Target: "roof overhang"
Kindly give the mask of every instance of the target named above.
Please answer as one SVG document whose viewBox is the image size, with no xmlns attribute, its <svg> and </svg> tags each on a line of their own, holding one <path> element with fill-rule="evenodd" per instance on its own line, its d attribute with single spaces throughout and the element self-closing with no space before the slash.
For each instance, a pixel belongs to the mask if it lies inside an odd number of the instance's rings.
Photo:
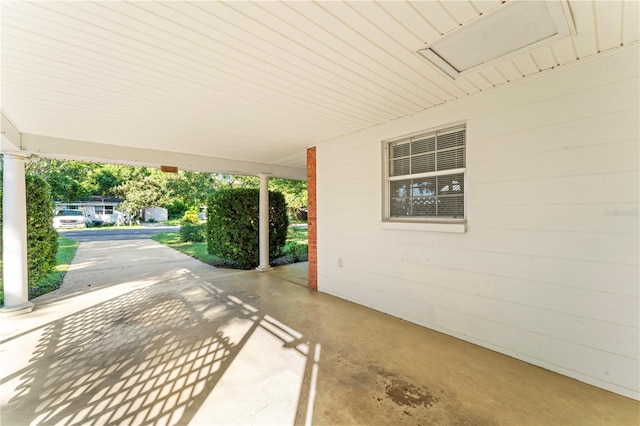
<svg viewBox="0 0 640 426">
<path fill-rule="evenodd" d="M 198 171 L 214 171 L 220 173 L 246 175 L 256 175 L 264 173 L 274 177 L 299 180 L 306 180 L 306 168 L 301 168 L 205 156 L 132 147 L 112 145 L 27 134 L 21 136 L 23 150 L 28 152 L 35 157 L 94 162 L 132 165 L 159 168 L 164 165 L 176 166 L 179 170 Z"/>
<path fill-rule="evenodd" d="M 562 0 L 545 2 L 487 0 L 483 1 L 102 1 L 1 1 L 1 95 L 3 136 L 1 150 L 32 150 L 39 156 L 152 165 L 246 174 L 269 172 L 276 176 L 304 176 L 307 148 L 500 87 L 607 52 L 638 44 L 640 2 L 619 0 L 599 1 Z M 456 70 L 455 79 L 416 53 L 425 47 Z M 523 26 L 535 27 L 546 44 L 517 35 Z M 518 18 L 552 17 L 554 29 Z M 554 26 L 564 19 L 571 31 Z M 472 56 L 482 52 L 489 56 Z"/>
</svg>

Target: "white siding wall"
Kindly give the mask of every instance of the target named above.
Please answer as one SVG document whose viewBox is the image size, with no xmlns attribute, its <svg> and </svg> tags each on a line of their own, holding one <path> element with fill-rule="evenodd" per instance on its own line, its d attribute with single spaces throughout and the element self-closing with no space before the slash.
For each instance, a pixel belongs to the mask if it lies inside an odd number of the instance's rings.
<svg viewBox="0 0 640 426">
<path fill-rule="evenodd" d="M 636 46 L 469 98 L 317 146 L 318 251 L 319 290 L 356 302 L 636 399 L 639 395 L 639 148 L 640 144 L 638 50 Z M 382 224 L 382 140 L 459 121 L 467 121 L 468 232 L 462 234 L 424 231 L 387 229 Z"/>
</svg>

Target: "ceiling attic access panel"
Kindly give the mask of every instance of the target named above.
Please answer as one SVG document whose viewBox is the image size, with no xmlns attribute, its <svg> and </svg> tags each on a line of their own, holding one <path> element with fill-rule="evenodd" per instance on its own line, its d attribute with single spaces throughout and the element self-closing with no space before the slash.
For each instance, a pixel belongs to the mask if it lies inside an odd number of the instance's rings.
<svg viewBox="0 0 640 426">
<path fill-rule="evenodd" d="M 418 52 L 423 57 L 454 79 L 496 63 L 553 43 L 576 34 L 568 4 L 564 1 L 521 1 L 517 0 L 506 3 L 466 25 L 462 25 L 458 28 L 446 34 Z"/>
</svg>

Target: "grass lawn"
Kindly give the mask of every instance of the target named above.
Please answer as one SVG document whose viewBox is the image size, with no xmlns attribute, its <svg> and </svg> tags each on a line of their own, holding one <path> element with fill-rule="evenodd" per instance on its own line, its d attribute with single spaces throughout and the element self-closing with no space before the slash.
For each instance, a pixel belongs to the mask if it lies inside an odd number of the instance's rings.
<svg viewBox="0 0 640 426">
<path fill-rule="evenodd" d="M 206 242 L 197 243 L 197 242 L 181 242 L 179 232 L 165 232 L 163 233 L 159 233 L 153 236 L 152 239 L 162 244 L 209 264 L 213 264 L 222 260 L 217 257 L 209 254 L 208 255 Z"/>
<path fill-rule="evenodd" d="M 37 283 L 30 283 L 29 288 L 29 299 L 33 298 L 52 291 L 59 287 L 63 279 L 76 252 L 79 243 L 71 240 L 59 234 L 58 239 L 58 250 L 56 256 L 57 265 L 52 272 Z M 0 304 L 4 305 L 4 297 L 2 281 L 2 277 L 0 277 Z M 0 267 L 2 262 L 0 260 Z"/>
<path fill-rule="evenodd" d="M 151 238 L 155 241 L 193 257 L 205 263 L 216 266 L 222 266 L 224 260 L 208 253 L 206 242 L 181 242 L 179 232 L 166 232 L 157 234 Z M 299 247 L 308 245 L 307 232 L 307 228 L 290 228 L 284 250 L 289 261 L 282 261 L 279 263 L 291 263 L 306 260 L 306 247 L 303 247 L 305 252 L 305 256 L 301 256 L 299 252 Z"/>
<path fill-rule="evenodd" d="M 303 227 L 290 227 L 287 238 L 287 243 L 293 242 L 303 244 L 308 244 L 308 231 L 307 227 L 301 228 Z"/>
</svg>

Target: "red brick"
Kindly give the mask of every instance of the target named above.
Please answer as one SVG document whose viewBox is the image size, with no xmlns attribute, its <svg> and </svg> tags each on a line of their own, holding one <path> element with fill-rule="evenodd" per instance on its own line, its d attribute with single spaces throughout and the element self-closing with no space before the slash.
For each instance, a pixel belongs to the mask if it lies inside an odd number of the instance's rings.
<svg viewBox="0 0 640 426">
<path fill-rule="evenodd" d="M 316 147 L 307 149 L 307 177 L 308 199 L 307 203 L 308 239 L 309 248 L 308 253 L 308 286 L 310 289 L 317 290 L 317 219 L 316 215 L 317 211 L 316 198 Z"/>
</svg>

